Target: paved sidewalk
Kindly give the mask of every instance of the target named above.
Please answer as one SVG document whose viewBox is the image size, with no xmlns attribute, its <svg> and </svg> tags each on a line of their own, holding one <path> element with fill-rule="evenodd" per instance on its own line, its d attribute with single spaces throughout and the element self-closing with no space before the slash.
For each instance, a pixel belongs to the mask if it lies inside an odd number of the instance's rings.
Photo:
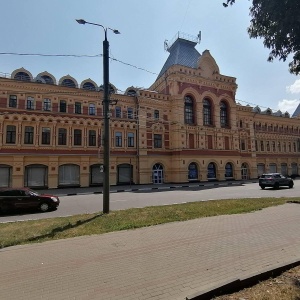
<svg viewBox="0 0 300 300">
<path fill-rule="evenodd" d="M 231 279 L 241 278 L 260 271 L 300 259 L 300 204 L 286 204 L 281 206 L 268 208 L 253 213 L 212 217 L 167 224 L 127 231 L 41 243 L 30 245 L 12 247 L 0 250 L 0 298 L 7 300 L 31 300 L 42 299 L 65 300 L 69 299 L 84 300 L 98 299 L 131 300 L 161 299 L 182 300 L 186 297 Z"/>
</svg>

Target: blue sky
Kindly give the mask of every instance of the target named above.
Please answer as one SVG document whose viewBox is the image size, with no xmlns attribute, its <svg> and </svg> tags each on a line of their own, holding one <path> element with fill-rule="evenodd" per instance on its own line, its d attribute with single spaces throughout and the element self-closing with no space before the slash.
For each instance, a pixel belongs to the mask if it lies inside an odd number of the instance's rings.
<svg viewBox="0 0 300 300">
<path fill-rule="evenodd" d="M 108 37 L 110 44 L 110 56 L 134 67 L 112 60 L 110 62 L 110 80 L 121 92 L 132 86 L 147 88 L 154 82 L 168 56 L 168 52 L 164 52 L 164 40 L 171 40 L 178 31 L 195 36 L 202 31 L 202 41 L 196 47 L 201 54 L 207 48 L 216 60 L 222 74 L 237 78 L 238 88 L 236 98 L 241 104 L 259 105 L 263 109 L 269 107 L 275 110 L 279 109 L 293 113 L 299 102 L 300 94 L 300 76 L 291 75 L 288 70 L 288 62 L 281 62 L 277 60 L 272 63 L 267 62 L 269 50 L 264 48 L 262 40 L 249 39 L 247 32 L 249 21 L 249 1 L 241 0 L 233 6 L 226 9 L 222 6 L 223 0 L 105 0 L 53 0 L 49 1 L 39 0 L 11 0 L 1 2 L 1 16 L 0 20 L 1 36 L 0 53 L 10 52 L 23 53 L 92 55 L 102 54 L 103 28 L 89 25 L 80 25 L 74 20 L 82 18 L 87 21 L 118 29 L 121 33 L 119 36 L 108 30 Z M 11 73 L 22 66 L 36 76 L 39 72 L 47 71 L 55 76 L 57 80 L 68 74 L 74 77 L 79 83 L 89 77 L 99 85 L 103 82 L 102 57 L 88 58 L 0 55 L 0 73 Z M 137 69 L 141 68 L 151 72 Z"/>
</svg>

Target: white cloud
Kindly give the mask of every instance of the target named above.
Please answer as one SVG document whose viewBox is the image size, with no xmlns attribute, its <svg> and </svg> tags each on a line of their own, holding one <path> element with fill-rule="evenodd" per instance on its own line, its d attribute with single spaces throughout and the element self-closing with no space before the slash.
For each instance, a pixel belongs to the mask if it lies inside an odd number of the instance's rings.
<svg viewBox="0 0 300 300">
<path fill-rule="evenodd" d="M 286 87 L 286 91 L 289 93 L 295 94 L 300 93 L 300 79 L 298 79 L 291 85 Z"/>
<path fill-rule="evenodd" d="M 300 102 L 300 100 L 297 99 L 291 100 L 284 99 L 278 102 L 278 109 L 281 110 L 282 113 L 285 113 L 286 111 L 290 113 L 290 115 L 292 115 L 298 106 Z"/>
</svg>

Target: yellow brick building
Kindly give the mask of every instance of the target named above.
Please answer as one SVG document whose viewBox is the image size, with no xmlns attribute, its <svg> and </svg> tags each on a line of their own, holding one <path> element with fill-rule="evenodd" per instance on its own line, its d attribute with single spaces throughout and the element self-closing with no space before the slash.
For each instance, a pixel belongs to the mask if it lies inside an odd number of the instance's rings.
<svg viewBox="0 0 300 300">
<path fill-rule="evenodd" d="M 221 74 L 218 65 L 207 49 L 201 55 L 195 48 L 197 40 L 190 37 L 178 35 L 176 40 L 168 48 L 169 56 L 156 80 L 148 90 L 129 87 L 124 94 L 119 94 L 112 84 L 110 97 L 116 104 L 111 106 L 110 129 L 110 184 L 153 184 L 216 180 L 235 180 L 256 178 L 263 172 L 269 171 L 292 175 L 298 175 L 300 144 L 300 122 L 297 116 L 290 117 L 289 113 L 273 112 L 270 108 L 262 112 L 259 107 L 243 106 L 236 102 L 235 97 L 237 86 L 235 78 Z M 14 71 L 9 78 L 0 76 L 0 186 L 27 186 L 35 188 L 52 188 L 70 186 L 79 186 L 83 187 L 102 184 L 103 178 L 100 168 L 103 162 L 103 149 L 101 142 L 103 127 L 102 102 L 103 96 L 102 88 L 89 78 L 79 84 L 76 79 L 68 75 L 58 80 L 50 73 L 44 71 L 34 77 L 29 71 L 22 68 Z"/>
</svg>

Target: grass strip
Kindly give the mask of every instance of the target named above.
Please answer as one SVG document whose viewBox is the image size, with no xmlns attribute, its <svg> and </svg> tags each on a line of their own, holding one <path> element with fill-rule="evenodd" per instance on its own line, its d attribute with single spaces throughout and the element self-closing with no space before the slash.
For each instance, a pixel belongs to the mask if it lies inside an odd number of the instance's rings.
<svg viewBox="0 0 300 300">
<path fill-rule="evenodd" d="M 86 235 L 101 234 L 116 231 L 125 230 L 167 223 L 221 215 L 227 215 L 253 212 L 267 207 L 281 205 L 287 202 L 286 198 L 250 198 L 248 199 L 216 200 L 214 201 L 196 202 L 163 206 L 155 206 L 143 208 L 138 208 L 116 211 L 104 215 L 101 213 L 77 215 L 69 217 L 54 218 L 38 220 L 7 223 L 0 224 L 0 248 L 24 244 L 60 239 L 69 238 Z M 296 198 L 289 198 L 288 200 L 299 202 L 300 197 Z"/>
</svg>

